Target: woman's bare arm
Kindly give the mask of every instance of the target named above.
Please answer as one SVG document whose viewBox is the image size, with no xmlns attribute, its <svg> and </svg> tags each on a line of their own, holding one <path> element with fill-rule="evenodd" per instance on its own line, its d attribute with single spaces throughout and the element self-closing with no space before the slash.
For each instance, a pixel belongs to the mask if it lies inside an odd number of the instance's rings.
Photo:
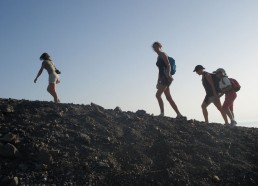
<svg viewBox="0 0 258 186">
<path fill-rule="evenodd" d="M 208 73 L 207 74 L 206 72 L 205 77 L 210 85 L 211 85 L 213 93 L 214 96 L 218 97 L 218 95 L 215 88 L 211 75 Z"/>
<path fill-rule="evenodd" d="M 165 63 L 165 64 L 167 67 L 168 71 L 168 75 L 170 75 L 171 67 L 169 62 L 168 57 L 163 51 L 161 54 L 161 56 L 162 58 Z"/>
<path fill-rule="evenodd" d="M 43 63 L 39 71 L 38 72 L 38 73 L 35 79 L 34 78 L 34 82 L 35 84 L 38 78 L 42 73 L 44 69 L 44 65 Z"/>
<path fill-rule="evenodd" d="M 166 73 L 167 71 L 167 76 L 169 81 L 172 82 L 173 80 L 171 73 L 171 66 L 169 62 L 168 57 L 163 51 L 161 54 L 161 56 L 162 58 L 165 63 L 166 67 L 167 65 L 167 69 Z"/>
</svg>

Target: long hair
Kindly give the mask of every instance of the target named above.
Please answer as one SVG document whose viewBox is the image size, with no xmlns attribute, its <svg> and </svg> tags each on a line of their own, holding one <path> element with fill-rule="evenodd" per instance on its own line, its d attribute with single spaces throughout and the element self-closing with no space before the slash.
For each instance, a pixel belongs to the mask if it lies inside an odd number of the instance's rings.
<svg viewBox="0 0 258 186">
<path fill-rule="evenodd" d="M 40 60 L 50 60 L 51 61 L 50 57 L 48 53 L 44 53 L 40 56 Z"/>
<path fill-rule="evenodd" d="M 153 49 L 155 45 L 159 46 L 161 48 L 162 47 L 161 43 L 156 41 L 156 43 L 155 41 L 152 45 L 152 47 Z"/>
</svg>

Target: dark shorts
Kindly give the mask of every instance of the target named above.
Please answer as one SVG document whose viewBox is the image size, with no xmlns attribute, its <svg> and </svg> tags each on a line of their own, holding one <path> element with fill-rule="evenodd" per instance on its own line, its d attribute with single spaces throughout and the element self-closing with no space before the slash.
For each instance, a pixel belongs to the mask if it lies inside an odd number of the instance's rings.
<svg viewBox="0 0 258 186">
<path fill-rule="evenodd" d="M 206 95 L 204 101 L 207 105 L 208 104 L 213 103 L 216 98 L 215 96 Z"/>
<path fill-rule="evenodd" d="M 170 86 L 171 83 L 166 77 L 162 76 L 164 77 L 160 77 L 158 83 L 159 85 L 166 86 Z"/>
</svg>

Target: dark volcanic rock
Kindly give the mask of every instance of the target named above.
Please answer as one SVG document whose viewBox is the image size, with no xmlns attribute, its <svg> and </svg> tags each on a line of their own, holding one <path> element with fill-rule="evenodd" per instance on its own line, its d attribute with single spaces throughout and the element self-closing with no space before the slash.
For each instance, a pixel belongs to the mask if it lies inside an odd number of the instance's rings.
<svg viewBox="0 0 258 186">
<path fill-rule="evenodd" d="M 13 145 L 9 143 L 3 144 L 4 143 L 0 143 L 0 157 L 10 158 L 19 157 L 20 155 L 20 154 L 17 148 Z"/>
<path fill-rule="evenodd" d="M 14 144 L 17 140 L 17 136 L 13 134 L 9 133 L 5 134 L 3 138 L 0 138 L 0 141 L 3 142 L 14 142 Z"/>
<path fill-rule="evenodd" d="M 137 110 L 136 113 L 138 116 L 143 116 L 147 114 L 145 110 Z"/>
<path fill-rule="evenodd" d="M 5 99 L 0 99 L 0 185 L 126 185 L 151 185 L 155 186 L 164 185 L 198 185 L 202 186 L 215 185 L 258 185 L 258 128 L 230 127 L 219 124 L 206 124 L 193 120 L 178 120 L 174 118 L 151 116 L 141 109 L 135 113 L 122 111 L 119 107 L 113 110 L 104 108 L 93 103 L 89 105 L 59 104 L 47 102 Z"/>
<path fill-rule="evenodd" d="M 122 109 L 121 108 L 117 106 L 114 110 L 114 111 L 118 112 L 122 112 Z"/>
</svg>

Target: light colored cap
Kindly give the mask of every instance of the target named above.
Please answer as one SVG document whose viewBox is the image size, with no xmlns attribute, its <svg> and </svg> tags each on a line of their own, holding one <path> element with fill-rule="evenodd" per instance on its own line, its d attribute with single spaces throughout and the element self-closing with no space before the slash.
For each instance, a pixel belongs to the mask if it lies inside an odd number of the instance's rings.
<svg viewBox="0 0 258 186">
<path fill-rule="evenodd" d="M 215 73 L 219 73 L 220 72 L 225 76 L 227 76 L 226 72 L 223 68 L 219 68 L 215 71 L 213 72 Z"/>
</svg>

